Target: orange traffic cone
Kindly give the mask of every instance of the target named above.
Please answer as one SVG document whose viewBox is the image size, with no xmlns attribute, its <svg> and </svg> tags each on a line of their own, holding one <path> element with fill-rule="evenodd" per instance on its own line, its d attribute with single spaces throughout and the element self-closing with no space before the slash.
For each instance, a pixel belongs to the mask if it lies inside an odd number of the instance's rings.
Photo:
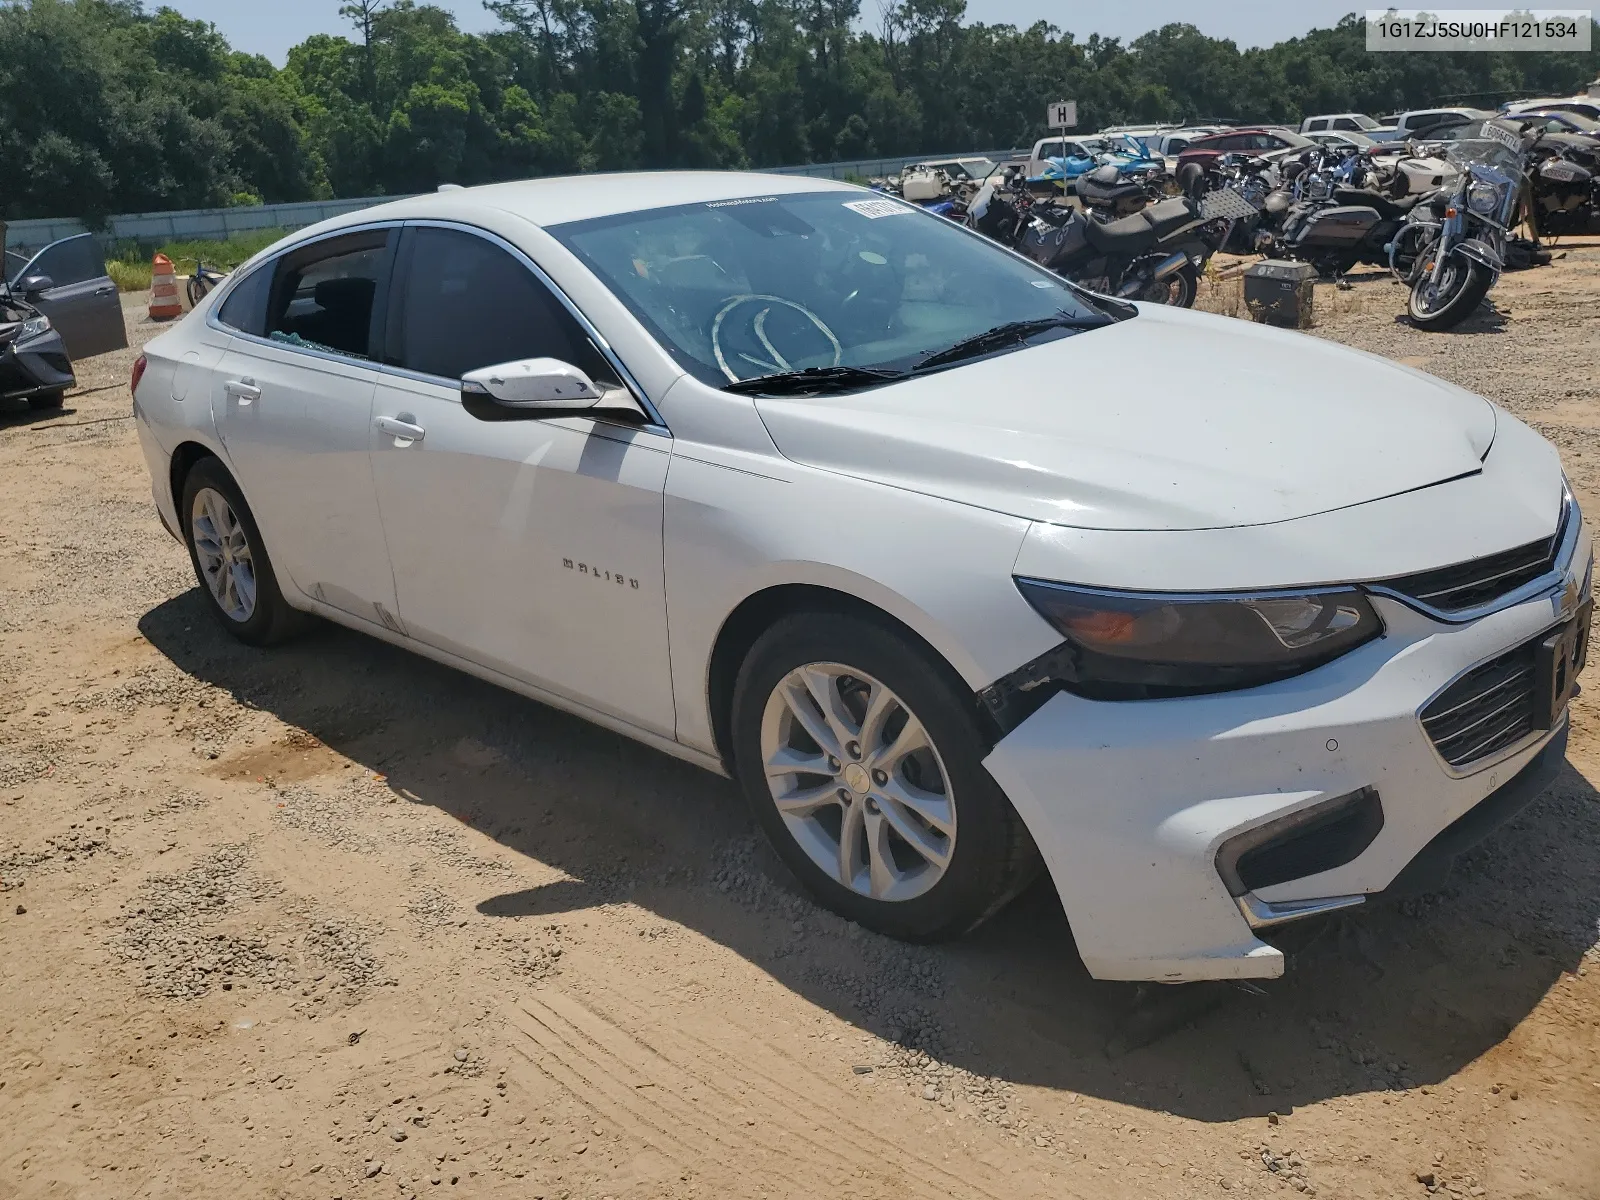
<svg viewBox="0 0 1600 1200">
<path fill-rule="evenodd" d="M 183 310 L 178 292 L 174 264 L 166 255 L 158 253 L 153 258 L 151 297 L 148 316 L 153 320 L 168 320 L 182 315 Z"/>
</svg>

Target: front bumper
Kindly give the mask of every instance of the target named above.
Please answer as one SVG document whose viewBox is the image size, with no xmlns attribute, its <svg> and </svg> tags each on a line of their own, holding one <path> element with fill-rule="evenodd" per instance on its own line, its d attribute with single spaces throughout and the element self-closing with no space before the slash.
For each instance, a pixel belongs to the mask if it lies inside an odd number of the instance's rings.
<svg viewBox="0 0 1600 1200">
<path fill-rule="evenodd" d="M 1540 597 L 1462 625 L 1444 625 L 1384 596 L 1373 598 L 1387 629 L 1386 636 L 1304 676 L 1247 691 L 1167 700 L 1107 703 L 1059 693 L 999 742 L 984 763 L 1031 830 L 1048 865 L 1087 968 L 1098 978 L 1173 982 L 1282 975 L 1283 955 L 1256 934 L 1289 918 L 1356 904 L 1377 893 L 1416 885 L 1516 808 L 1505 796 L 1528 803 L 1558 767 L 1567 736 L 1565 721 L 1461 772 L 1439 757 L 1418 714 L 1451 680 L 1546 631 L 1572 612 L 1571 592 Z M 1382 827 L 1355 857 L 1339 866 L 1235 896 L 1218 869 L 1219 850 L 1234 838 L 1371 788 L 1382 798 Z M 1576 569 L 1581 579 L 1591 553 L 1585 536 Z"/>
<path fill-rule="evenodd" d="M 0 350 L 0 398 L 17 399 L 67 390 L 75 385 L 75 375 L 59 333 L 52 329 L 43 334 L 10 344 Z"/>
</svg>

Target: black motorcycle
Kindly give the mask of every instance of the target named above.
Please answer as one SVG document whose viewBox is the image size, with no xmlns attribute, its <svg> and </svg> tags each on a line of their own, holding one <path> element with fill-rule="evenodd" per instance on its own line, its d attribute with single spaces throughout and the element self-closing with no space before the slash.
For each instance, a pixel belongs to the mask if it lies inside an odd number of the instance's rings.
<svg viewBox="0 0 1600 1200">
<path fill-rule="evenodd" d="M 1337 278 L 1358 264 L 1391 266 L 1390 246 L 1416 207 L 1431 198 L 1420 194 L 1394 198 L 1370 189 L 1337 186 L 1328 200 L 1307 200 L 1291 205 L 1284 217 L 1282 230 L 1271 248 L 1275 255 L 1311 263 L 1324 278 Z"/>
<path fill-rule="evenodd" d="M 1106 219 L 1126 217 L 1164 199 L 1167 177 L 1164 172 L 1152 171 L 1129 174 L 1115 165 L 1108 164 L 1079 176 L 1069 187 L 1069 193 L 1075 196 L 1090 215 Z"/>
<path fill-rule="evenodd" d="M 1122 298 L 1192 308 L 1204 266 L 1226 237 L 1228 221 L 1202 216 L 1199 206 L 1187 199 L 1164 200 L 1116 220 L 1098 220 L 1079 211 L 1035 204 L 1025 192 L 990 184 L 980 191 L 968 211 L 971 227 L 1013 248 L 1048 269 L 1092 291 Z"/>
</svg>

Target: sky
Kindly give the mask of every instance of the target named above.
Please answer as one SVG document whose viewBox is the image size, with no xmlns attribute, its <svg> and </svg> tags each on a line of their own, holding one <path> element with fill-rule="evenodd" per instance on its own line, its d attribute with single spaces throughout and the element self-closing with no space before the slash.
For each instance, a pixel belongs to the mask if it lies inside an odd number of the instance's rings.
<svg viewBox="0 0 1600 1200">
<path fill-rule="evenodd" d="M 1194 24 L 1210 36 L 1231 38 L 1243 46 L 1266 45 L 1331 24 L 1358 6 L 1350 0 L 1130 0 L 1117 4 L 1086 0 L 968 0 L 967 20 L 1027 26 L 1042 18 L 1083 38 L 1094 32 L 1127 40 L 1174 20 Z M 281 66 L 289 48 L 314 32 L 349 32 L 349 27 L 337 14 L 338 0 L 149 0 L 146 7 L 171 6 L 189 17 L 214 23 L 236 49 L 262 54 Z M 480 0 L 431 0 L 456 13 L 462 29 L 481 32 L 495 26 Z M 870 25 L 876 25 L 877 0 L 861 0 L 863 20 Z M 1469 0 L 1453 0 L 1460 7 L 1477 7 Z"/>
</svg>

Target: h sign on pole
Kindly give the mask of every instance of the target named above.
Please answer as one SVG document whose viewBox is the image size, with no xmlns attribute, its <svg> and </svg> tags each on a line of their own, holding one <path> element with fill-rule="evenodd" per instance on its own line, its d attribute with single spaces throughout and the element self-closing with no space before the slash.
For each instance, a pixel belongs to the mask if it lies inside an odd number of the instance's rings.
<svg viewBox="0 0 1600 1200">
<path fill-rule="evenodd" d="M 1047 111 L 1047 123 L 1050 128 L 1063 130 L 1075 127 L 1077 123 L 1076 101 L 1070 100 L 1063 100 L 1049 104 Z"/>
</svg>

